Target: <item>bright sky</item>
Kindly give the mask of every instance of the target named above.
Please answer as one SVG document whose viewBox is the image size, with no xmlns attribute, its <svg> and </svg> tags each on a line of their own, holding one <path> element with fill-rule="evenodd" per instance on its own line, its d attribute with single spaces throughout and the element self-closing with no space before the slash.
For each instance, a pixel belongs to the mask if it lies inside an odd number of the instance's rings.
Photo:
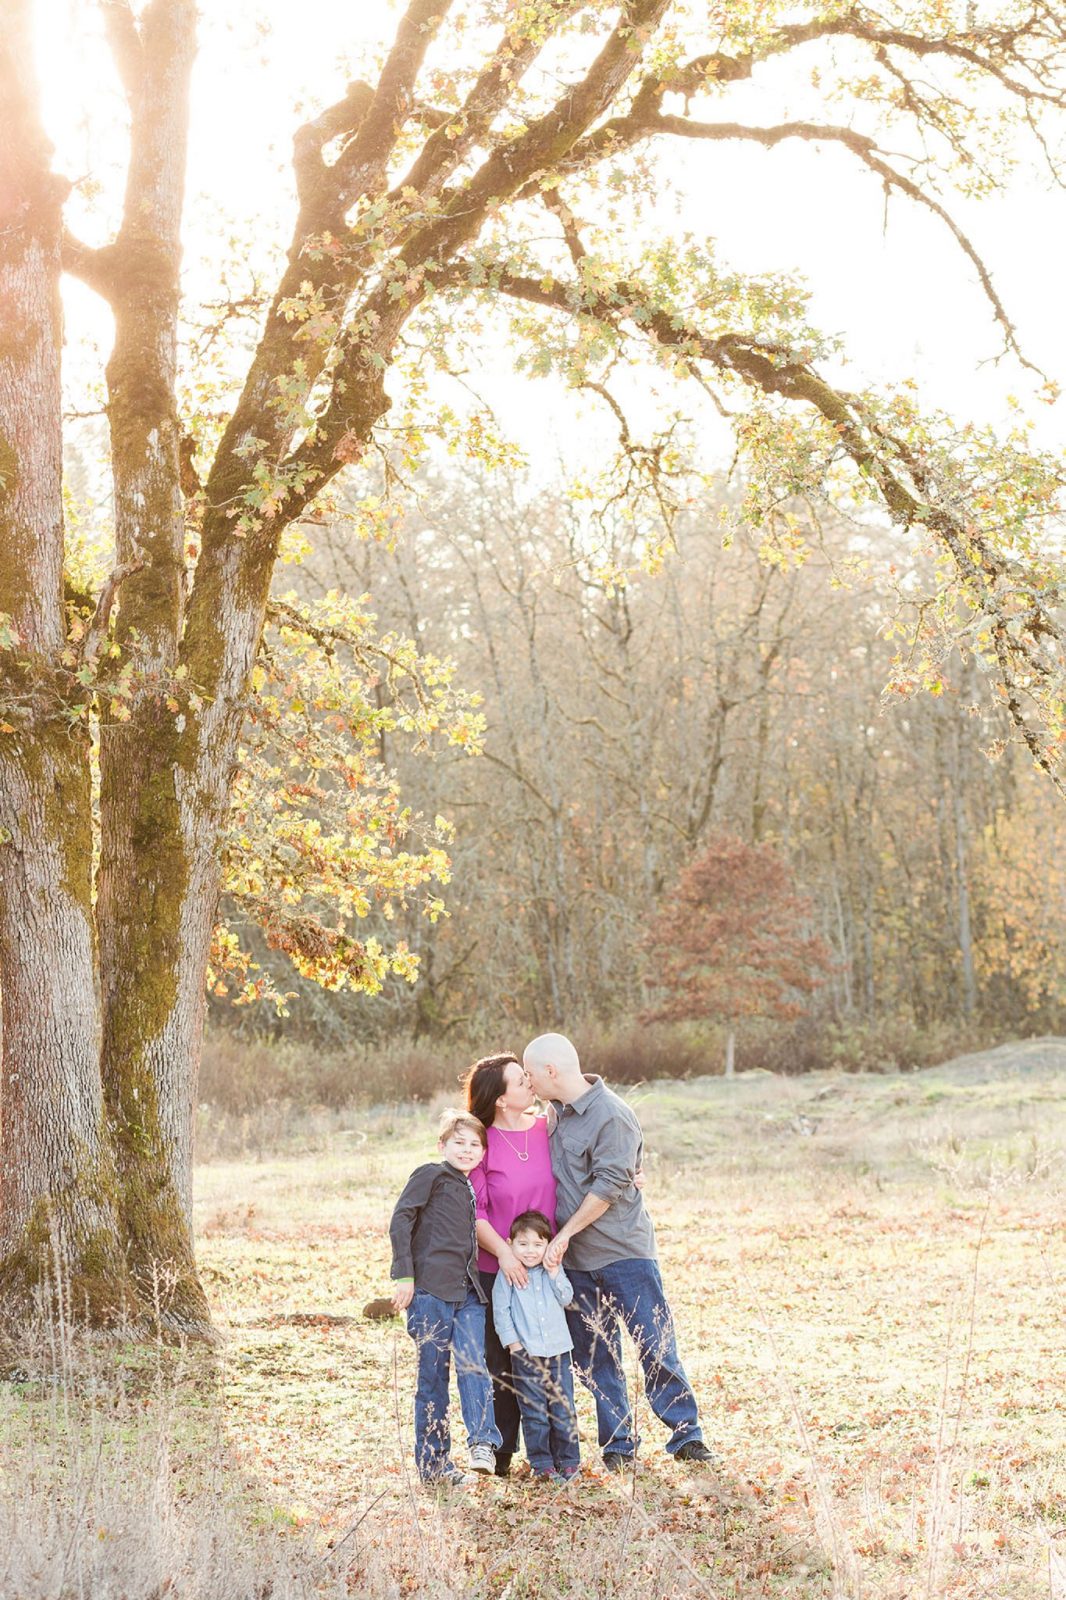
<svg viewBox="0 0 1066 1600">
<path fill-rule="evenodd" d="M 773 151 L 720 144 L 682 147 L 671 174 L 683 194 L 683 226 L 718 238 L 721 261 L 745 270 L 799 269 L 814 289 L 814 320 L 825 329 L 845 333 L 852 360 L 848 381 L 917 377 L 928 401 L 964 415 L 1001 422 L 1012 392 L 1036 415 L 1041 442 L 1062 444 L 1062 409 L 1033 402 L 1035 381 L 1012 360 L 980 366 L 999 351 L 1002 340 L 969 264 L 933 217 L 896 198 L 885 234 L 880 183 L 837 150 L 792 144 Z M 293 130 L 312 109 L 337 99 L 349 77 L 366 75 L 365 52 L 387 45 L 398 7 L 386 0 L 261 0 L 222 7 L 205 5 L 194 85 L 186 262 L 189 288 L 195 290 L 202 260 L 216 256 L 228 225 L 250 259 L 263 244 L 286 238 L 294 210 L 289 158 Z M 118 219 L 124 147 L 116 135 L 123 104 L 101 38 L 95 0 L 38 0 L 41 23 L 41 74 L 58 169 L 76 178 L 88 175 L 103 187 L 75 224 L 93 243 L 103 243 Z M 1041 174 L 1028 172 L 1003 198 L 977 204 L 952 198 L 949 205 L 982 252 L 1030 355 L 1066 387 L 1066 322 L 1061 313 L 1061 242 L 1066 236 L 1066 193 Z M 540 424 L 547 460 L 583 434 L 573 428 L 571 402 L 545 384 L 535 393 L 509 375 L 509 360 L 502 352 L 487 352 L 484 384 L 508 421 Z M 745 90 L 750 121 L 771 122 L 801 111 L 801 90 L 767 76 L 767 87 Z M 93 297 L 76 286 L 68 298 L 72 361 L 82 337 L 92 338 L 106 355 L 107 323 Z"/>
</svg>

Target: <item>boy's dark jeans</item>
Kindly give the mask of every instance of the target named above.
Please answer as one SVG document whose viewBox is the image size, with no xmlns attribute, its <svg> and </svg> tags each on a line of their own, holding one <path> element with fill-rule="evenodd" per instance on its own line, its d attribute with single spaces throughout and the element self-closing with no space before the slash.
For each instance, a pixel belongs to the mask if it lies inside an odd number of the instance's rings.
<svg viewBox="0 0 1066 1600">
<path fill-rule="evenodd" d="M 539 1357 L 520 1350 L 511 1352 L 511 1364 L 521 1417 L 526 1453 L 532 1470 L 539 1475 L 560 1472 L 570 1475 L 579 1467 L 580 1458 L 577 1423 L 574 1402 L 572 1360 L 569 1352 L 551 1357 Z"/>
<path fill-rule="evenodd" d="M 493 1416 L 491 1384 L 484 1360 L 485 1308 L 472 1287 L 462 1303 L 447 1302 L 417 1288 L 407 1314 L 407 1326 L 417 1350 L 417 1384 L 415 1398 L 416 1461 L 422 1480 L 438 1479 L 450 1470 L 449 1371 L 453 1352 L 462 1415 L 470 1446 L 482 1444 L 498 1449 L 501 1441 Z"/>
</svg>

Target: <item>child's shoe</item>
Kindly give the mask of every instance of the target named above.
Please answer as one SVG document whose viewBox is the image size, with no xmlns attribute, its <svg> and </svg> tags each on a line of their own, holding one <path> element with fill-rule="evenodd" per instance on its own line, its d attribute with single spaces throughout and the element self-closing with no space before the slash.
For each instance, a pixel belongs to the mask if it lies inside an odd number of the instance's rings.
<svg viewBox="0 0 1066 1600">
<path fill-rule="evenodd" d="M 469 1451 L 469 1465 L 471 1472 L 491 1475 L 495 1473 L 496 1463 L 495 1451 L 490 1446 L 483 1444 L 472 1445 Z"/>
<path fill-rule="evenodd" d="M 472 1474 L 454 1466 L 438 1480 L 439 1486 L 450 1490 L 470 1490 L 476 1485 L 477 1480 Z"/>
<path fill-rule="evenodd" d="M 423 1479 L 423 1486 L 432 1490 L 453 1490 L 470 1489 L 474 1487 L 477 1480 L 472 1474 L 465 1472 L 453 1463 L 449 1463 L 447 1467 L 436 1476 Z"/>
</svg>

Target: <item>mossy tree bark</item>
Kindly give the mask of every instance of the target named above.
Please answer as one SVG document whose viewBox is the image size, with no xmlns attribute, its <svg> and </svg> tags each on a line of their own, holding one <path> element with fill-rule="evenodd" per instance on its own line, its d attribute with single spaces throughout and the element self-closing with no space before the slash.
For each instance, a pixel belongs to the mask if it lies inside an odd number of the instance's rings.
<svg viewBox="0 0 1066 1600">
<path fill-rule="evenodd" d="M 153 0 L 137 24 L 123 5 L 104 12 L 130 109 L 130 156 L 122 226 L 102 263 L 98 282 L 115 312 L 115 341 L 106 369 L 117 560 L 127 575 L 118 592 L 113 639 L 138 662 L 138 684 L 122 719 L 101 715 L 100 860 L 97 891 L 102 1019 L 102 1074 L 109 1133 L 122 1183 L 118 1220 L 126 1256 L 141 1294 L 156 1303 L 164 1322 L 186 1330 L 205 1324 L 209 1315 L 191 1252 L 192 1114 L 203 1021 L 205 951 L 189 926 L 190 850 L 201 820 L 196 808 L 182 810 L 174 717 L 160 706 L 159 687 L 176 668 L 184 614 L 185 524 L 176 387 L 182 215 L 186 157 L 189 76 L 195 52 L 195 8 L 190 0 Z M 197 923 L 214 919 L 215 900 L 209 895 Z"/>
<path fill-rule="evenodd" d="M 62 459 L 59 356 L 62 336 L 60 301 L 61 208 L 68 187 L 49 173 L 49 147 L 35 115 L 28 63 L 29 13 L 21 4 L 9 9 L 6 36 L 0 43 L 0 186 L 5 224 L 0 231 L 0 288 L 4 341 L 0 358 L 0 606 L 18 635 L 20 653 L 4 655 L 4 690 L 26 711 L 25 722 L 0 742 L 0 962 L 3 1007 L 0 1076 L 0 1291 L 18 1303 L 61 1263 L 73 1307 L 98 1319 L 121 1314 L 128 1289 L 118 1240 L 102 1116 L 91 881 L 92 841 L 88 736 L 70 728 L 59 689 L 64 641 Z"/>
</svg>

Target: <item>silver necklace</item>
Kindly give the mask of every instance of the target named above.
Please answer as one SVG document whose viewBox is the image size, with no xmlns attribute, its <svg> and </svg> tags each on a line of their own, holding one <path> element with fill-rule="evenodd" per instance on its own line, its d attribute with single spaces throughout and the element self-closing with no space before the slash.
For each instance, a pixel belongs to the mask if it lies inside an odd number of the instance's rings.
<svg viewBox="0 0 1066 1600">
<path fill-rule="evenodd" d="M 519 1161 L 525 1162 L 529 1160 L 528 1142 L 530 1128 L 525 1129 L 525 1146 L 524 1150 L 520 1151 L 513 1145 L 502 1127 L 497 1127 L 496 1131 L 500 1133 Z"/>
</svg>

